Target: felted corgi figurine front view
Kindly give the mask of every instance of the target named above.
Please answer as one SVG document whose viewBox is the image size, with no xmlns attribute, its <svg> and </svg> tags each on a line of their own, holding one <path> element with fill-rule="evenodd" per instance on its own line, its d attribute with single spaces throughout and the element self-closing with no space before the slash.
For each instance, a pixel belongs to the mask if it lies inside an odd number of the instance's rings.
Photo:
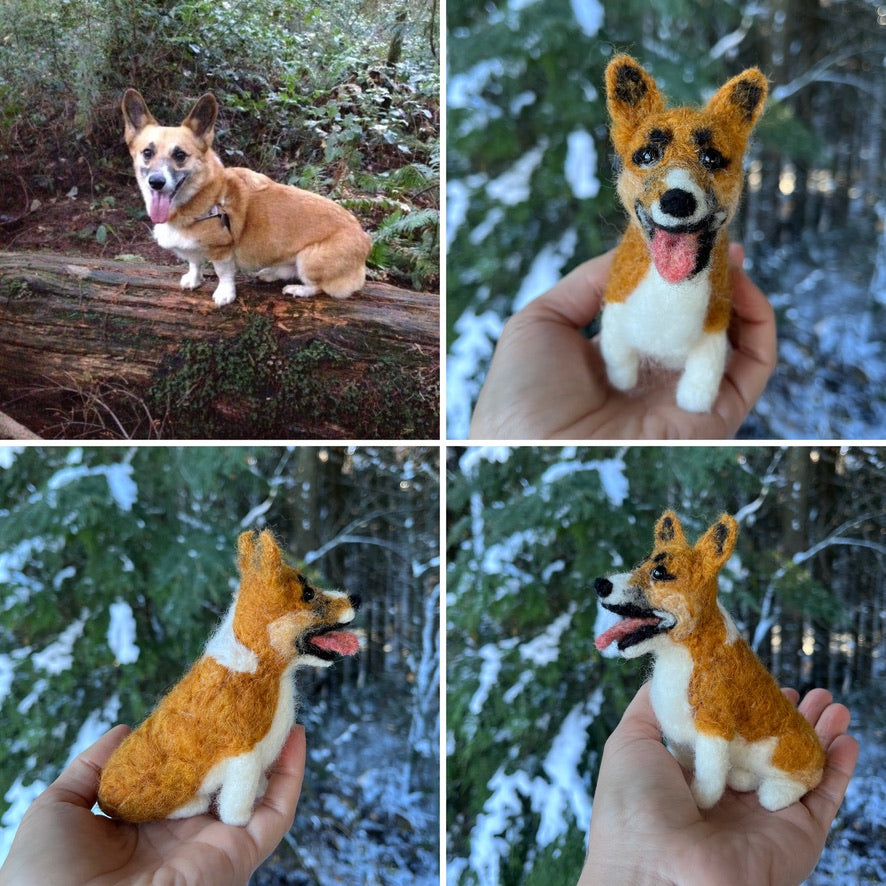
<svg viewBox="0 0 886 886">
<path fill-rule="evenodd" d="M 651 703 L 670 751 L 686 769 L 695 773 L 690 789 L 699 808 L 708 809 L 719 801 L 727 785 L 737 791 L 756 791 L 761 805 L 772 812 L 791 805 L 817 786 L 821 779 L 826 756 L 811 725 L 779 690 L 778 684 L 739 634 L 730 616 L 717 601 L 717 575 L 733 551 L 738 531 L 736 520 L 724 513 L 693 546 L 688 545 L 676 513 L 667 510 L 656 523 L 654 551 L 632 571 L 595 580 L 599 605 L 613 615 L 614 623 L 597 636 L 596 645 L 601 652 L 614 643 L 623 658 L 634 658 L 650 652 L 655 658 L 650 691 Z"/>
<path fill-rule="evenodd" d="M 728 352 L 727 333 L 731 309 L 727 226 L 737 210 L 743 181 L 742 160 L 748 136 L 762 112 L 767 94 L 767 80 L 757 68 L 748 69 L 721 86 L 703 109 L 669 108 L 651 76 L 630 56 L 617 55 L 606 69 L 607 106 L 612 120 L 611 135 L 618 164 L 617 192 L 629 216 L 629 225 L 616 251 L 605 296 L 600 342 L 610 384 L 621 391 L 636 387 L 640 362 L 645 359 L 673 370 L 683 370 L 675 392 L 677 405 L 690 412 L 709 412 L 720 387 Z"/>
<path fill-rule="evenodd" d="M 201 656 L 182 680 L 162 699 L 150 716 L 118 746 L 102 772 L 98 795 L 99 806 L 108 815 L 131 822 L 187 817 L 207 812 L 216 796 L 218 816 L 225 824 L 246 825 L 267 783 L 265 772 L 277 758 L 295 719 L 293 670 L 302 665 L 327 667 L 341 655 L 353 655 L 359 647 L 356 635 L 338 628 L 354 619 L 360 600 L 341 592 L 318 590 L 298 571 L 286 564 L 270 530 L 259 533 L 245 532 L 238 539 L 240 587 L 227 614 Z"/>
</svg>

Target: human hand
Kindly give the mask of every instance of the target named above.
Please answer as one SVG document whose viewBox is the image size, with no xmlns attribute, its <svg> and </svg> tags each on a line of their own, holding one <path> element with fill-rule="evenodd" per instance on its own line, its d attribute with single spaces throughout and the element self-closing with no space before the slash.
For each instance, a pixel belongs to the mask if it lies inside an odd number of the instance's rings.
<svg viewBox="0 0 886 886">
<path fill-rule="evenodd" d="M 775 313 L 764 295 L 740 268 L 745 254 L 739 244 L 730 245 L 733 312 L 729 335 L 732 346 L 721 387 L 710 413 L 690 413 L 679 408 L 675 402 L 676 374 L 654 366 L 642 370 L 638 387 L 625 393 L 610 386 L 597 340 L 589 342 L 582 331 L 600 312 L 614 250 L 580 265 L 547 292 L 507 320 L 471 421 L 471 439 L 597 438 L 602 439 L 697 439 L 732 438 L 764 389 L 776 363 Z"/>
<path fill-rule="evenodd" d="M 774 813 L 760 806 L 755 792 L 739 793 L 727 788 L 721 800 L 710 810 L 698 810 L 692 796 L 687 775 L 661 741 L 661 731 L 650 704 L 648 683 L 641 688 L 605 745 L 594 799 L 587 854 L 578 886 L 668 883 L 683 886 L 729 886 L 740 883 L 761 886 L 785 886 L 799 883 L 813 870 L 821 854 L 829 828 L 843 798 L 858 757 L 858 743 L 846 733 L 851 715 L 843 705 L 832 703 L 831 693 L 817 688 L 807 694 L 798 708 L 813 726 L 828 756 L 821 784 L 798 802 Z M 794 690 L 783 690 L 795 704 L 799 696 Z"/>
<path fill-rule="evenodd" d="M 303 726 L 294 727 L 269 777 L 267 790 L 246 827 L 228 826 L 209 815 L 176 820 L 165 820 L 136 825 L 92 814 L 101 770 L 130 729 L 118 725 L 76 758 L 34 802 L 24 815 L 0 874 L 2 886 L 32 886 L 37 883 L 53 886 L 109 886 L 122 883 L 244 886 L 255 868 L 267 857 L 291 827 L 304 776 L 305 738 Z"/>
</svg>

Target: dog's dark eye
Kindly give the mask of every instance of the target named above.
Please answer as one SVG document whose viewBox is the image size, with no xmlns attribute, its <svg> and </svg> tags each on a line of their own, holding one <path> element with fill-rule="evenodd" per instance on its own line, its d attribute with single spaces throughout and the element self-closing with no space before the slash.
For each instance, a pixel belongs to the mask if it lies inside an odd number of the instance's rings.
<svg viewBox="0 0 886 886">
<path fill-rule="evenodd" d="M 315 598 L 316 594 L 315 590 L 309 585 L 304 585 L 302 591 L 302 598 L 303 602 L 310 602 Z"/>
<path fill-rule="evenodd" d="M 171 154 L 172 158 L 176 163 L 180 164 L 186 161 L 188 157 L 188 155 L 183 149 L 179 148 L 175 148 Z"/>
<path fill-rule="evenodd" d="M 650 574 L 653 579 L 657 581 L 665 579 L 668 575 L 667 569 L 663 565 L 658 565 L 653 568 Z"/>
<path fill-rule="evenodd" d="M 700 161 L 705 168 L 709 170 L 714 171 L 721 169 L 727 166 L 728 162 L 724 156 L 718 151 L 710 146 L 702 149 L 699 153 L 699 157 Z"/>
<path fill-rule="evenodd" d="M 636 150 L 632 156 L 632 160 L 635 165 L 642 166 L 651 166 L 658 162 L 662 156 L 662 149 L 658 145 L 652 144 L 647 144 Z"/>
<path fill-rule="evenodd" d="M 146 162 L 151 160 L 155 153 L 154 149 L 150 147 L 143 149 L 142 154 L 143 158 Z"/>
</svg>

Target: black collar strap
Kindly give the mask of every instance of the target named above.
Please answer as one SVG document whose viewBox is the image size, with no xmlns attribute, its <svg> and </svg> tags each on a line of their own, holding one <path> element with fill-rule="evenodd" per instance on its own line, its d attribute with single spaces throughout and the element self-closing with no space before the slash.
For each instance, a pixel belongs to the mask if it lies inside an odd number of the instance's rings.
<svg viewBox="0 0 886 886">
<path fill-rule="evenodd" d="M 202 216 L 197 217 L 193 220 L 197 222 L 214 218 L 219 218 L 223 226 L 230 231 L 231 229 L 230 219 L 228 214 L 222 210 L 220 206 L 217 204 L 212 206 L 210 212 Z"/>
</svg>

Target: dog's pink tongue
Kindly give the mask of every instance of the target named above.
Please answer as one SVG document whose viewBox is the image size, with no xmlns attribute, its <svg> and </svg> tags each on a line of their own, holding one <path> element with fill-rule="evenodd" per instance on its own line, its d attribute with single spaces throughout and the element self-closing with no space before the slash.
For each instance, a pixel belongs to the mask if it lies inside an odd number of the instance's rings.
<svg viewBox="0 0 886 886">
<path fill-rule="evenodd" d="M 687 278 L 695 266 L 697 257 L 699 242 L 699 233 L 683 233 L 677 234 L 656 228 L 650 246 L 653 260 L 660 275 L 669 283 L 677 283 Z"/>
<path fill-rule="evenodd" d="M 596 648 L 601 652 L 606 649 L 609 645 L 634 632 L 645 625 L 657 625 L 661 619 L 654 617 L 647 618 L 628 618 L 620 621 L 596 638 L 595 643 Z"/>
<path fill-rule="evenodd" d="M 359 649 L 359 641 L 356 635 L 350 632 L 344 631 L 338 632 L 331 632 L 316 636 L 310 641 L 317 647 L 331 651 L 344 656 L 356 654 Z"/>
<path fill-rule="evenodd" d="M 171 195 L 162 192 L 152 191 L 149 213 L 152 222 L 156 224 L 166 223 L 169 219 L 171 212 L 171 205 L 172 199 Z"/>
</svg>

